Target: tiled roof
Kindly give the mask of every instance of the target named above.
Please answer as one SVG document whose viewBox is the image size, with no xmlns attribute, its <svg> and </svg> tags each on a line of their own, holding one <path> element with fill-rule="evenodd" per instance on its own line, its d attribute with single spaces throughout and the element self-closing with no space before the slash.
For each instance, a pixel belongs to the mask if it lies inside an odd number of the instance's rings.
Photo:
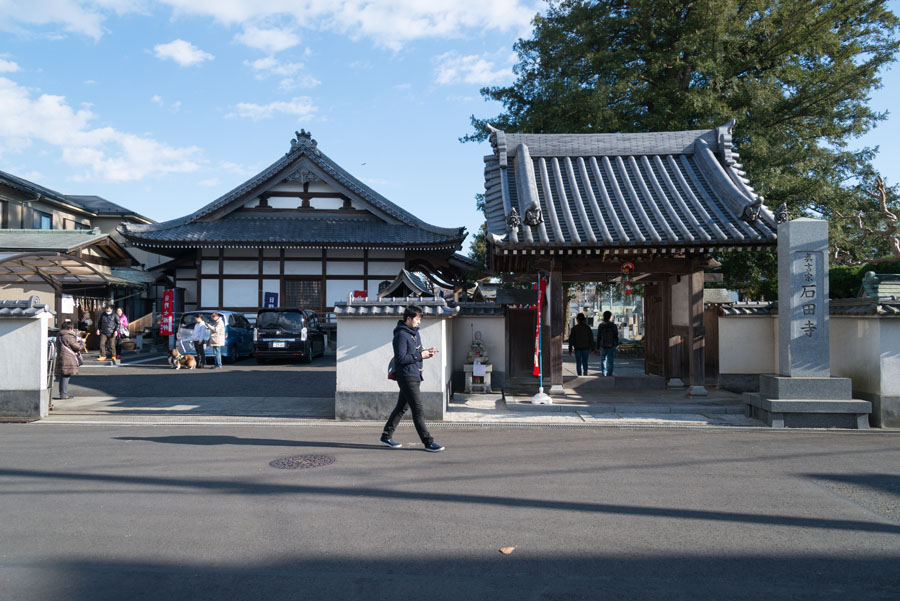
<svg viewBox="0 0 900 601">
<path fill-rule="evenodd" d="M 900 297 L 900 274 L 877 274 L 874 272 L 870 271 L 865 273 L 861 286 L 861 291 L 867 297 L 876 297 L 895 296 Z"/>
<path fill-rule="evenodd" d="M 378 292 L 378 298 L 383 299 L 392 297 L 391 295 L 399 289 L 403 289 L 419 293 L 417 297 L 424 295 L 432 295 L 432 290 L 430 285 L 426 279 L 418 274 L 410 272 L 405 269 L 401 269 L 395 279 L 387 286 L 382 290 Z"/>
<path fill-rule="evenodd" d="M 634 134 L 511 134 L 495 129 L 490 137 L 495 152 L 485 158 L 486 217 L 489 242 L 500 248 L 568 248 L 691 247 L 700 248 L 771 245 L 776 241 L 774 217 L 750 186 L 732 148 L 732 123 L 712 130 Z M 528 226 L 530 208 L 539 206 L 543 220 L 538 225 Z"/>
<path fill-rule="evenodd" d="M 298 216 L 280 216 L 227 217 L 217 221 L 184 223 L 165 228 L 129 225 L 124 235 L 144 247 L 191 247 L 207 245 L 220 245 L 256 247 L 269 245 L 276 246 L 310 246 L 330 248 L 361 247 L 398 248 L 458 248 L 462 239 L 402 224 L 390 224 L 373 218 Z"/>
<path fill-rule="evenodd" d="M 26 300 L 0 300 L 0 317 L 33 317 L 45 312 L 55 315 L 55 311 L 45 304 L 40 304 L 38 296 L 33 296 Z"/>
<path fill-rule="evenodd" d="M 85 245 L 92 244 L 107 237 L 107 234 L 102 234 L 97 230 L 31 230 L 0 230 L 0 250 L 15 251 L 31 251 L 41 250 L 46 251 L 67 252 Z"/>
<path fill-rule="evenodd" d="M 829 316 L 895 316 L 900 317 L 900 297 L 893 297 L 846 299 L 833 299 L 829 301 Z M 718 314 L 726 316 L 747 315 L 778 315 L 778 309 L 777 302 L 758 302 L 754 303 L 736 303 L 732 305 L 720 305 Z"/>
<path fill-rule="evenodd" d="M 466 235 L 465 228 L 442 228 L 426 223 L 385 198 L 350 174 L 318 149 L 317 143 L 307 131 L 297 132 L 289 151 L 263 171 L 214 201 L 191 214 L 181 218 L 149 226 L 125 224 L 121 230 L 125 236 L 137 242 L 155 239 L 148 233 L 174 230 L 167 239 L 189 241 L 185 236 L 196 235 L 196 230 L 180 230 L 181 226 L 205 223 L 221 223 L 210 218 L 213 213 L 233 210 L 254 196 L 298 174 L 302 177 L 305 170 L 312 166 L 316 178 L 321 178 L 368 203 L 374 211 L 385 215 L 384 224 L 397 225 L 396 229 L 384 231 L 391 236 L 390 243 L 406 245 L 420 242 L 417 238 L 428 239 L 427 243 L 456 241 L 455 248 L 460 248 Z M 329 232 L 323 239 L 323 243 L 343 241 Z M 289 236 L 278 241 L 294 242 L 296 237 Z M 411 234 L 408 230 L 421 230 L 422 234 Z M 316 242 L 309 236 L 304 236 L 303 241 Z M 201 236 L 207 235 L 207 229 L 201 229 Z"/>
<path fill-rule="evenodd" d="M 416 305 L 422 308 L 424 317 L 453 317 L 459 313 L 459 307 L 449 307 L 444 299 L 440 298 L 425 299 L 409 297 L 405 299 L 396 298 L 380 300 L 355 300 L 351 303 L 340 302 L 335 304 L 334 311 L 335 315 L 342 317 L 402 317 L 407 305 Z"/>
<path fill-rule="evenodd" d="M 459 308 L 459 315 L 464 316 L 503 316 L 505 308 L 503 305 L 491 302 L 451 302 L 450 306 Z"/>
<path fill-rule="evenodd" d="M 47 199 L 63 203 L 68 202 L 64 195 L 54 190 L 39 185 L 35 183 L 3 171 L 0 171 L 0 182 L 18 190 L 32 194 L 38 194 Z"/>
</svg>

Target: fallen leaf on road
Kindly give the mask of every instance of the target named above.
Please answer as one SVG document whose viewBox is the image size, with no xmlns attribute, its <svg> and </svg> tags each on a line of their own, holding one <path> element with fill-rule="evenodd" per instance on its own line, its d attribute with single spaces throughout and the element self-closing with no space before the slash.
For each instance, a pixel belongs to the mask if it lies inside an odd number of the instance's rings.
<svg viewBox="0 0 900 601">
<path fill-rule="evenodd" d="M 499 549 L 499 551 L 503 554 L 510 554 L 516 549 L 515 545 L 510 547 L 504 547 Z"/>
</svg>

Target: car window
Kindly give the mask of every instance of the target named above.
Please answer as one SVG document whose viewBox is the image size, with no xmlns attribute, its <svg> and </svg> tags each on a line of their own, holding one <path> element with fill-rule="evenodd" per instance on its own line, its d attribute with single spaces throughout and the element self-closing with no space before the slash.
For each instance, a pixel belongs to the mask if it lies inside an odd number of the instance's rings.
<svg viewBox="0 0 900 601">
<path fill-rule="evenodd" d="M 302 328 L 304 324 L 304 319 L 302 313 L 298 311 L 265 311 L 259 313 L 257 319 L 257 328 L 276 328 L 297 330 Z"/>
<path fill-rule="evenodd" d="M 192 328 L 194 327 L 196 323 L 195 318 L 197 314 L 201 315 L 206 323 L 211 322 L 210 312 L 203 312 L 199 313 L 193 312 L 195 313 L 186 313 L 182 316 L 181 325 L 185 327 Z"/>
</svg>

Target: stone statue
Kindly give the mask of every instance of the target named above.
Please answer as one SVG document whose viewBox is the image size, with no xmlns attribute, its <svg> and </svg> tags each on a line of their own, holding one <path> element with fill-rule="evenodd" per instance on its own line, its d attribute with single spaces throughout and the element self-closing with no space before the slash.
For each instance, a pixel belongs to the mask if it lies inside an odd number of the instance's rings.
<svg viewBox="0 0 900 601">
<path fill-rule="evenodd" d="M 474 331 L 473 340 L 465 362 L 471 364 L 477 361 L 482 364 L 488 364 L 490 362 L 486 347 L 482 339 L 482 335 L 480 331 Z"/>
</svg>

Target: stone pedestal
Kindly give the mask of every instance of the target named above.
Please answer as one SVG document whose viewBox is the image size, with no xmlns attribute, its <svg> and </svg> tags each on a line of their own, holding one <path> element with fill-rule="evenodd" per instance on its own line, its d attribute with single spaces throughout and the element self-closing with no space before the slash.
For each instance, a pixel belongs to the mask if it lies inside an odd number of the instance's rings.
<svg viewBox="0 0 900 601">
<path fill-rule="evenodd" d="M 849 378 L 785 377 L 763 374 L 760 378 L 760 393 L 743 393 L 742 398 L 748 406 L 748 414 L 774 428 L 799 427 L 869 429 L 868 417 L 872 410 L 871 402 L 852 398 L 852 383 Z"/>
<path fill-rule="evenodd" d="M 473 382 L 473 374 L 474 364 L 464 364 L 465 380 L 465 393 L 490 393 L 492 389 L 491 382 L 492 364 L 484 364 L 485 372 L 482 382 Z"/>
<path fill-rule="evenodd" d="M 868 417 L 872 409 L 870 402 L 852 399 L 852 383 L 849 378 L 830 378 L 830 357 L 828 255 L 828 229 L 826 220 L 798 219 L 778 225 L 778 329 L 779 375 L 760 375 L 760 392 L 742 394 L 750 415 L 773 427 L 869 428 Z"/>
</svg>

